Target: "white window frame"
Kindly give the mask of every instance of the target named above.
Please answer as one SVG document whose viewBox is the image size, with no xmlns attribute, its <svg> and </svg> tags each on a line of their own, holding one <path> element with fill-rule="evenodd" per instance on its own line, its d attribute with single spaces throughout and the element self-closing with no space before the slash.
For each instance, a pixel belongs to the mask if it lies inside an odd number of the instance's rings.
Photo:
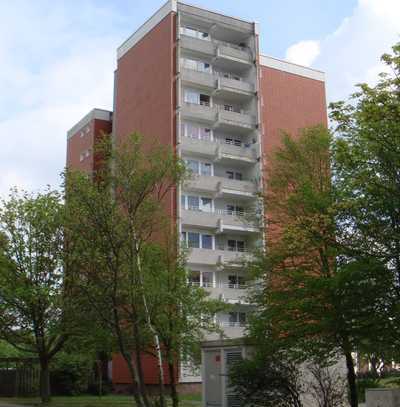
<svg viewBox="0 0 400 407">
<path fill-rule="evenodd" d="M 202 165 L 206 165 L 204 164 L 210 165 L 211 169 L 211 175 L 209 176 L 214 176 L 214 166 L 212 162 L 197 160 L 199 159 L 187 158 L 185 159 L 185 163 L 190 160 L 190 161 L 197 162 L 198 164 L 198 173 L 194 175 L 198 175 L 200 176 L 202 175 L 202 171 L 201 169 Z"/>
<path fill-rule="evenodd" d="M 188 200 L 189 196 L 193 197 L 197 197 L 199 200 L 199 211 L 207 213 L 213 213 L 214 211 L 214 200 L 213 198 L 197 195 L 187 194 L 183 194 L 182 193 L 181 198 L 182 209 L 189 210 Z M 209 211 L 204 209 L 205 207 L 203 206 L 202 199 L 210 199 L 211 201 L 211 210 Z"/>
<path fill-rule="evenodd" d="M 182 124 L 183 136 L 186 137 L 198 140 L 213 141 L 214 139 L 213 131 L 212 129 L 208 127 L 204 127 L 195 123 L 187 121 L 188 122 L 183 121 Z M 201 136 L 202 132 L 202 130 L 209 130 L 210 138 L 210 139 L 205 138 Z M 197 130 L 193 133 L 197 133 L 195 138 L 190 135 L 189 134 L 189 126 L 191 126 Z"/>
<path fill-rule="evenodd" d="M 214 235 L 210 233 L 204 233 L 192 231 L 188 230 L 190 231 L 182 231 L 181 238 L 181 240 L 183 240 L 182 237 L 183 233 L 185 237 L 184 241 L 185 247 L 186 247 L 190 249 L 188 245 L 188 234 L 191 233 L 198 234 L 199 236 L 199 249 L 203 249 L 203 245 L 202 238 L 204 236 L 211 236 L 211 249 L 204 249 L 207 250 L 215 250 L 215 235 Z"/>
<path fill-rule="evenodd" d="M 199 281 L 198 286 L 204 288 L 215 288 L 216 286 L 216 281 L 215 272 L 211 271 L 195 270 L 190 269 L 189 272 L 188 279 L 188 283 L 192 285 L 198 285 L 190 281 L 191 273 L 199 273 Z M 204 280 L 204 273 L 211 274 L 211 280 L 209 283 L 205 283 Z"/>
<path fill-rule="evenodd" d="M 201 31 L 195 28 L 194 28 L 187 26 L 181 26 L 180 29 L 180 34 L 188 36 L 194 38 L 203 39 L 201 40 L 209 41 L 211 40 L 210 35 L 210 34 L 204 31 Z M 206 36 L 203 35 L 206 34 Z"/>
</svg>

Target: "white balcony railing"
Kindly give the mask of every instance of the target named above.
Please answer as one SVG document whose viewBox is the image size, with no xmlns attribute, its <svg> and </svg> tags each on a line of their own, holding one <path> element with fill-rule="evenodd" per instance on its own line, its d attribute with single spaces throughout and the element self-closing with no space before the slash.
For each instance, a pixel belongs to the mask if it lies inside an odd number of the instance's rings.
<svg viewBox="0 0 400 407">
<path fill-rule="evenodd" d="M 219 321 L 219 325 L 223 327 L 246 327 L 248 325 L 247 322 L 237 322 L 223 321 Z"/>
<path fill-rule="evenodd" d="M 254 215 L 256 214 L 254 213 L 242 211 L 239 211 L 222 209 L 208 210 L 204 210 L 197 206 L 188 206 L 186 210 L 198 212 L 207 213 L 237 217 L 244 217 Z"/>
<path fill-rule="evenodd" d="M 245 247 L 230 247 L 226 245 L 222 244 L 218 244 L 217 246 L 217 250 L 232 252 L 238 252 L 243 253 L 248 251 L 248 247 L 244 246 Z"/>
<path fill-rule="evenodd" d="M 192 140 L 196 140 L 201 141 L 207 143 L 212 143 L 224 146 L 224 145 L 228 145 L 239 149 L 243 149 L 247 150 L 251 148 L 252 144 L 251 143 L 241 142 L 240 143 L 236 141 L 232 140 L 227 140 L 215 138 L 213 140 L 209 135 L 205 136 L 201 136 L 201 137 L 196 135 L 192 136 L 188 135 L 182 135 L 187 139 Z"/>
<path fill-rule="evenodd" d="M 207 288 L 221 288 L 226 289 L 241 290 L 245 290 L 249 287 L 245 284 L 237 284 L 229 283 L 215 282 L 217 283 L 209 282 L 204 282 L 204 280 L 201 284 L 199 281 L 188 281 L 188 285 L 193 286 Z"/>
</svg>

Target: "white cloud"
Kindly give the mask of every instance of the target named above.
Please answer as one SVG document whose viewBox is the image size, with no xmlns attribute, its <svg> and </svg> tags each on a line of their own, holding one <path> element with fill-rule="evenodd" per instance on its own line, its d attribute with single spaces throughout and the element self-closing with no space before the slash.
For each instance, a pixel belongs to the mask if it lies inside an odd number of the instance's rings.
<svg viewBox="0 0 400 407">
<path fill-rule="evenodd" d="M 327 92 L 329 102 L 345 98 L 355 90 L 354 85 L 361 82 L 375 83 L 379 72 L 385 69 L 379 57 L 386 52 L 390 52 L 390 47 L 400 40 L 400 0 L 359 0 L 351 16 L 346 17 L 334 32 L 321 39 L 315 39 L 320 46 L 320 52 L 311 64 L 314 68 L 325 70 L 327 77 Z M 301 42 L 291 46 L 288 50 L 301 50 Z"/>
<path fill-rule="evenodd" d="M 320 52 L 320 46 L 319 41 L 309 40 L 305 41 L 301 41 L 289 47 L 286 52 L 286 59 L 291 62 L 302 65 L 306 66 L 310 66 L 315 60 L 318 56 Z"/>
<path fill-rule="evenodd" d="M 104 17 L 104 10 L 93 8 L 88 9 L 82 8 L 79 13 L 67 9 L 59 2 L 52 2 L 47 9 L 47 15 L 43 16 L 41 7 L 35 7 L 33 2 L 21 1 L 12 7 L 5 6 L 0 17 L 0 59 L 7 62 L 0 64 L 0 134 L 2 138 L 2 146 L 0 150 L 0 196 L 5 196 L 12 186 L 38 190 L 48 184 L 57 189 L 61 180 L 59 176 L 65 164 L 66 154 L 66 131 L 93 107 L 112 108 L 113 80 L 113 73 L 115 66 L 115 50 L 120 40 L 119 36 L 110 37 L 96 27 L 92 27 L 90 21 L 96 21 L 97 13 Z M 86 27 L 89 32 L 81 33 L 79 27 Z"/>
</svg>

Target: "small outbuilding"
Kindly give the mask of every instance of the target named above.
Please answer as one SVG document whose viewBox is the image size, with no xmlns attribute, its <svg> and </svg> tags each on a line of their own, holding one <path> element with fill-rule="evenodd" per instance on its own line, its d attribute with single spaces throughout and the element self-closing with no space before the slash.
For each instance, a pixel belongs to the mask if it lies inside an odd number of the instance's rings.
<svg viewBox="0 0 400 407">
<path fill-rule="evenodd" d="M 250 348 L 244 345 L 243 339 L 234 339 L 230 340 L 223 340 L 207 341 L 202 343 L 202 370 L 203 392 L 202 396 L 203 403 L 203 407 L 241 407 L 238 400 L 229 384 L 229 367 L 236 362 L 248 356 Z"/>
</svg>

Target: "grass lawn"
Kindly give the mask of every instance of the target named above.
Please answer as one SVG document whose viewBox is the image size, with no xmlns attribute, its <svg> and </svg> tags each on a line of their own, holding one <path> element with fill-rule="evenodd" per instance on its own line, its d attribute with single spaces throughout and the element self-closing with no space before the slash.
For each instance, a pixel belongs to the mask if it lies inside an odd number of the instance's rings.
<svg viewBox="0 0 400 407">
<path fill-rule="evenodd" d="M 52 398 L 52 402 L 48 406 L 55 407 L 114 407 L 112 406 L 120 407 L 131 406 L 134 404 L 132 396 L 109 395 L 101 397 L 93 396 L 82 396 L 60 397 L 56 396 Z M 0 407 L 2 402 L 6 404 L 24 405 L 31 406 L 36 406 L 40 404 L 40 400 L 37 398 L 0 398 Z M 201 406 L 201 395 L 181 395 L 181 407 L 197 407 Z"/>
</svg>

